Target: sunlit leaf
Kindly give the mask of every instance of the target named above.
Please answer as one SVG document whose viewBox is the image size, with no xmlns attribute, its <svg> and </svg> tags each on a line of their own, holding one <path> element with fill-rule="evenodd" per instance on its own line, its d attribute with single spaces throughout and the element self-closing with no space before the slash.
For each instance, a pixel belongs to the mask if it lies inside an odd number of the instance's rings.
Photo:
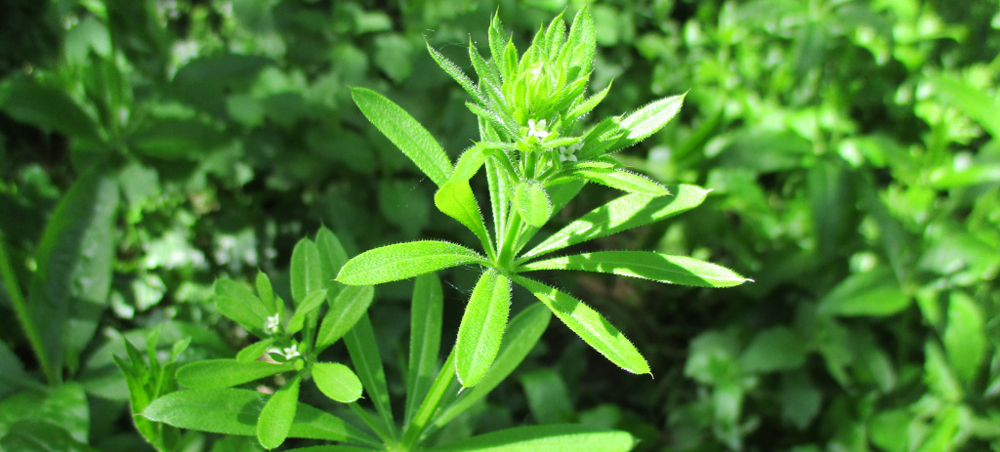
<svg viewBox="0 0 1000 452">
<path fill-rule="evenodd" d="M 610 431 L 574 424 L 555 424 L 553 425 L 516 427 L 484 434 L 455 443 L 428 449 L 434 452 L 463 452 L 467 451 L 492 452 L 510 452 L 521 451 L 544 452 L 576 452 L 580 451 L 595 452 L 623 452 L 631 450 L 637 441 L 626 431 Z"/>
<path fill-rule="evenodd" d="M 313 365 L 312 370 L 314 380 L 317 386 L 323 394 L 333 400 L 344 403 L 348 403 L 353 402 L 360 398 L 362 393 L 362 385 L 356 374 L 349 368 L 343 364 L 319 362 Z"/>
<path fill-rule="evenodd" d="M 514 205 L 518 212 L 526 223 L 534 227 L 539 228 L 547 222 L 552 213 L 552 204 L 542 184 L 537 181 L 531 180 L 522 181 L 516 186 L 514 194 Z"/>
<path fill-rule="evenodd" d="M 374 288 L 370 286 L 348 286 L 337 296 L 327 314 L 323 318 L 316 341 L 316 351 L 320 352 L 344 336 L 367 311 L 374 298 Z"/>
<path fill-rule="evenodd" d="M 364 88 L 352 88 L 352 97 L 362 112 L 376 127 L 420 168 L 434 183 L 440 186 L 447 181 L 453 169 L 446 153 L 425 128 L 404 110 L 393 102 L 380 94 Z"/>
<path fill-rule="evenodd" d="M 197 389 L 226 388 L 257 380 L 258 379 L 294 369 L 293 363 L 278 364 L 261 361 L 255 361 L 243 363 L 233 359 L 214 359 L 192 362 L 177 370 L 177 381 L 188 388 Z"/>
<path fill-rule="evenodd" d="M 563 292 L 527 278 L 515 276 L 514 281 L 528 289 L 543 303 L 569 328 L 588 344 L 615 364 L 627 371 L 638 374 L 650 373 L 649 365 L 630 341 L 600 314 L 579 300 Z"/>
<path fill-rule="evenodd" d="M 729 287 L 741 284 L 749 280 L 724 267 L 683 256 L 674 256 L 658 253 L 638 251 L 604 251 L 559 257 L 533 262 L 520 266 L 519 270 L 529 271 L 534 270 L 578 270 L 607 273 L 653 280 L 658 282 L 707 287 Z"/>
<path fill-rule="evenodd" d="M 464 387 L 473 387 L 480 381 L 489 369 L 498 353 L 508 318 L 511 295 L 511 287 L 509 279 L 494 271 L 486 271 L 481 277 L 474 289 L 462 318 L 455 347 L 458 378 Z"/>
<path fill-rule="evenodd" d="M 372 285 L 409 278 L 419 275 L 459 265 L 484 261 L 483 257 L 471 249 L 449 242 L 426 240 L 401 243 L 373 249 L 354 257 L 344 265 L 337 278 L 339 282 L 350 285 Z"/>
<path fill-rule="evenodd" d="M 300 378 L 296 377 L 290 382 L 285 384 L 272 395 L 261 411 L 256 430 L 257 437 L 261 445 L 268 449 L 273 449 L 281 445 L 288 436 L 295 417 L 298 401 Z"/>
<path fill-rule="evenodd" d="M 623 196 L 595 209 L 547 238 L 522 256 L 520 260 L 524 260 L 580 243 L 658 221 L 691 209 L 701 204 L 709 191 L 693 185 L 680 185 L 668 188 L 675 195 L 669 196 L 653 196 L 642 194 L 632 194 Z"/>
</svg>

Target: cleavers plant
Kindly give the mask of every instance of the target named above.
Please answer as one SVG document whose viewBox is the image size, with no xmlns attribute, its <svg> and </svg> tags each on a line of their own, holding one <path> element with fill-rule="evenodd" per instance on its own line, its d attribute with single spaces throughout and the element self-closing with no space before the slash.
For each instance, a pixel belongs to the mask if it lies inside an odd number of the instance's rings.
<svg viewBox="0 0 1000 452">
<path fill-rule="evenodd" d="M 624 370 L 639 374 L 650 373 L 649 365 L 632 344 L 595 311 L 571 295 L 522 275 L 537 270 L 579 270 L 608 273 L 669 283 L 726 288 L 748 280 L 723 267 L 682 256 L 638 251 L 602 251 L 547 258 L 542 257 L 570 246 L 663 219 L 695 207 L 703 201 L 708 191 L 695 186 L 679 185 L 670 189 L 624 168 L 609 154 L 634 144 L 655 133 L 679 112 L 684 95 L 671 96 L 651 103 L 630 114 L 607 118 L 577 135 L 577 125 L 608 93 L 610 86 L 588 98 L 585 94 L 597 47 L 593 25 L 587 8 L 576 15 L 568 34 L 561 14 L 539 31 L 522 57 L 495 16 L 489 30 L 490 61 L 485 60 L 470 42 L 469 55 L 479 79 L 477 85 L 441 53 L 428 46 L 431 55 L 474 99 L 466 105 L 479 119 L 481 140 L 461 155 L 454 167 L 432 136 L 396 104 L 372 91 L 356 87 L 353 98 L 366 117 L 414 162 L 439 187 L 433 198 L 438 209 L 466 226 L 481 242 L 484 254 L 454 243 L 430 240 L 401 243 L 370 250 L 346 262 L 336 280 L 349 285 L 372 285 L 403 279 L 459 265 L 478 264 L 484 269 L 462 318 L 453 357 L 456 374 L 463 387 L 475 386 L 489 369 L 498 352 L 508 316 L 512 282 L 525 287 L 588 344 Z M 527 250 L 523 249 L 552 216 L 575 196 L 587 181 L 622 190 L 628 194 L 597 208 Z M 469 180 L 484 167 L 488 180 L 493 222 L 493 234 L 487 229 Z"/>
<path fill-rule="evenodd" d="M 748 280 L 726 268 L 687 257 L 640 251 L 600 251 L 552 257 L 552 253 L 591 240 L 658 221 L 698 206 L 709 191 L 690 185 L 665 186 L 624 169 L 611 154 L 651 136 L 675 116 L 682 105 L 683 94 L 658 100 L 632 113 L 607 118 L 584 130 L 579 123 L 608 94 L 610 86 L 591 96 L 586 95 L 597 47 L 593 21 L 585 6 L 567 30 L 562 14 L 540 30 L 521 56 L 496 16 L 489 29 L 490 60 L 483 58 L 470 41 L 469 54 L 479 82 L 475 83 L 457 66 L 428 44 L 431 57 L 473 97 L 467 106 L 478 118 L 480 137 L 453 165 L 443 149 L 426 129 L 394 102 L 371 90 L 355 87 L 352 97 L 365 116 L 438 186 L 433 202 L 439 210 L 467 227 L 481 244 L 482 252 L 454 243 L 437 240 L 412 241 L 373 249 L 348 260 L 335 235 L 323 227 L 314 241 L 304 238 L 293 251 L 291 273 L 294 314 L 287 316 L 284 302 L 274 294 L 267 276 L 259 274 L 256 295 L 235 281 L 219 280 L 214 288 L 218 310 L 261 340 L 241 350 L 236 358 L 195 362 L 179 368 L 176 382 L 191 389 L 152 395 L 135 384 L 132 409 L 148 420 L 183 428 L 257 437 L 262 446 L 275 449 L 291 436 L 336 441 L 345 444 L 309 447 L 301 451 L 416 450 L 461 451 L 473 450 L 622 451 L 631 449 L 635 441 L 631 434 L 576 425 L 516 427 L 451 443 L 431 435 L 488 394 L 515 369 L 542 335 L 552 314 L 614 364 L 634 374 L 652 373 L 648 364 L 633 344 L 597 312 L 574 296 L 523 275 L 540 270 L 583 270 L 703 287 L 730 287 Z M 395 422 L 373 327 L 365 312 L 374 298 L 373 285 L 416 277 L 413 296 L 405 410 L 401 429 Z M 434 272 L 463 264 L 483 268 L 462 317 L 455 345 L 440 368 L 438 362 L 442 323 L 442 288 Z M 541 240 L 532 240 L 556 212 L 576 196 L 588 181 L 627 192 Z M 338 417 L 298 401 L 301 382 L 310 379 L 331 400 L 346 403 L 371 434 Z M 487 178 L 493 226 L 488 228 L 469 181 L 482 170 Z M 508 322 L 513 283 L 524 287 L 543 303 L 526 308 Z M 354 368 L 320 360 L 320 353 L 343 337 Z M 278 374 L 281 385 L 272 395 L 234 387 Z M 365 390 L 375 410 L 374 415 L 356 403 Z M 141 355 L 133 353 L 132 367 L 143 368 Z"/>
</svg>

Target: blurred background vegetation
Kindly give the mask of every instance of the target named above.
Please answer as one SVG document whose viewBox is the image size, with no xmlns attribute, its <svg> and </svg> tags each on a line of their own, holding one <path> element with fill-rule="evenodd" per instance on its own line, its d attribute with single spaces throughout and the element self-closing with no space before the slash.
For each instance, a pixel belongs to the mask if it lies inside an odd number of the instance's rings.
<svg viewBox="0 0 1000 452">
<path fill-rule="evenodd" d="M 577 422 L 629 430 L 642 440 L 637 450 L 911 451 L 1000 450 L 1000 92 L 1000 4 L 994 0 L 757 0 L 753 1 L 615 0 L 592 2 L 599 46 L 592 89 L 614 84 L 595 117 L 624 113 L 658 97 L 689 92 L 682 113 L 667 129 L 617 157 L 664 183 L 693 183 L 715 190 L 703 206 L 666 223 L 602 241 L 604 249 L 641 248 L 711 260 L 755 279 L 755 283 L 724 290 L 663 286 L 589 274 L 565 277 L 557 283 L 594 306 L 627 334 L 649 359 L 656 379 L 623 373 L 555 325 L 523 367 L 482 406 L 441 433 L 454 438 L 524 423 Z M 428 57 L 424 39 L 459 63 L 469 38 L 484 48 L 489 17 L 496 11 L 524 48 L 537 28 L 563 10 L 578 11 L 583 0 L 420 0 L 397 2 L 365 0 L 6 0 L 0 15 L 0 233 L 11 265 L 0 294 L 0 449 L 27 450 L 41 438 L 64 450 L 142 450 L 128 414 L 126 383 L 111 356 L 125 356 L 123 337 L 139 345 L 156 329 L 161 350 L 188 336 L 192 342 L 180 361 L 233 356 L 247 335 L 221 317 L 211 301 L 211 284 L 217 276 L 249 281 L 259 267 L 272 276 L 279 293 L 287 291 L 288 263 L 293 243 L 325 224 L 341 238 L 350 253 L 419 236 L 468 242 L 472 237 L 432 207 L 433 184 L 366 121 L 350 100 L 350 86 L 371 87 L 404 106 L 456 157 L 477 137 L 476 122 L 464 106 L 465 95 Z M 395 391 L 401 393 L 410 283 L 379 286 L 372 312 Z M 48 383 L 14 312 L 18 290 L 35 303 L 64 298 L 45 321 L 67 338 Z M 446 330 L 456 326 L 477 272 L 460 268 L 446 273 Z M 252 450 L 251 439 L 193 435 L 183 450 Z M 610 189 L 591 187 L 561 214 L 556 226 L 615 196 Z M 531 301 L 526 293 L 515 293 L 515 309 Z"/>
</svg>

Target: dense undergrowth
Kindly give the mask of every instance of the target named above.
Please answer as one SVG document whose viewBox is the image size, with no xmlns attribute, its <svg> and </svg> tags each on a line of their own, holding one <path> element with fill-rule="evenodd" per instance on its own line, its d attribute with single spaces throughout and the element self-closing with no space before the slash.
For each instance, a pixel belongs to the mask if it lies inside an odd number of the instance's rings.
<svg viewBox="0 0 1000 452">
<path fill-rule="evenodd" d="M 598 47 L 590 91 L 613 87 L 591 116 L 602 119 L 672 94 L 687 92 L 681 112 L 665 130 L 614 156 L 663 184 L 694 184 L 713 190 L 701 207 L 661 223 L 602 239 L 585 251 L 641 249 L 711 260 L 756 280 L 725 291 L 654 284 L 614 275 L 557 275 L 557 286 L 582 297 L 625 333 L 646 358 L 656 379 L 622 372 L 564 329 L 551 327 L 508 382 L 437 435 L 452 440 L 513 426 L 565 422 L 626 430 L 641 440 L 635 450 L 879 450 L 890 451 L 1000 450 L 1000 298 L 996 278 L 1000 262 L 1000 96 L 1000 11 L 996 3 L 900 0 L 701 2 L 624 0 L 591 4 Z M 213 304 L 213 282 L 222 277 L 253 284 L 259 269 L 270 276 L 276 295 L 292 300 L 291 261 L 294 244 L 325 226 L 335 233 L 349 256 L 381 245 L 427 237 L 470 243 L 475 237 L 434 209 L 435 185 L 368 123 L 351 98 L 351 87 L 369 88 L 398 102 L 427 128 L 454 160 L 480 135 L 465 106 L 468 97 L 428 56 L 424 39 L 453 61 L 464 62 L 469 36 L 482 52 L 488 46 L 484 26 L 495 11 L 520 43 L 565 9 L 579 11 L 580 1 L 486 2 L 429 0 L 403 3 L 285 0 L 135 2 L 126 0 L 37 2 L 17 0 L 0 17 L 0 338 L 0 447 L 9 450 L 137 450 L 144 443 L 129 414 L 129 388 L 113 357 L 127 357 L 125 341 L 156 352 L 167 374 L 181 363 L 231 357 L 251 339 Z M 404 376 L 412 281 L 380 285 L 369 313 L 391 382 Z M 480 272 L 462 265 L 443 272 L 444 331 L 455 331 Z M 612 189 L 590 187 L 552 218 L 551 232 L 617 196 Z M 182 450 L 247 450 L 258 445 L 251 438 L 185 433 Z M 515 289 L 513 311 L 522 310 L 531 294 Z M 485 194 L 486 183 L 473 178 L 473 191 Z"/>
</svg>

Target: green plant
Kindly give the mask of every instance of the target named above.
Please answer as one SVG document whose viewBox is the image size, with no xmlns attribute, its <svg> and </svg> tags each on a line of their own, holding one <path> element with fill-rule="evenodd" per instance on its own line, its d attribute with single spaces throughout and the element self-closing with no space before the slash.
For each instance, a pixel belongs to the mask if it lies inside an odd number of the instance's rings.
<svg viewBox="0 0 1000 452">
<path fill-rule="evenodd" d="M 629 114 L 608 118 L 578 134 L 578 122 L 605 98 L 610 88 L 586 97 L 597 41 L 589 11 L 583 8 L 567 31 L 561 14 L 539 32 L 521 57 L 496 16 L 489 29 L 490 61 L 483 59 L 470 41 L 469 54 L 480 81 L 474 84 L 458 67 L 428 45 L 432 57 L 475 101 L 466 105 L 479 117 L 480 139 L 452 165 L 446 153 L 427 130 L 395 103 L 369 89 L 355 88 L 352 97 L 365 116 L 437 185 L 434 206 L 469 229 L 482 245 L 483 253 L 448 241 L 424 240 L 379 247 L 347 260 L 339 241 L 329 230 L 322 228 L 315 241 L 301 240 L 292 255 L 291 286 L 295 310 L 285 323 L 285 303 L 273 294 L 268 277 L 258 274 L 256 295 L 231 280 L 216 281 L 215 298 L 219 311 L 262 340 L 243 349 L 235 359 L 194 362 L 179 369 L 176 381 L 192 390 L 172 392 L 151 402 L 141 413 L 148 419 L 176 426 L 240 435 L 255 435 L 265 448 L 279 447 L 288 437 L 325 439 L 395 451 L 423 450 L 433 443 L 430 435 L 481 399 L 510 373 L 538 340 L 552 313 L 593 348 L 623 369 L 641 375 L 652 371 L 638 349 L 600 314 L 570 294 L 523 276 L 527 272 L 545 270 L 582 270 L 702 287 L 730 287 L 748 280 L 727 269 L 688 257 L 636 251 L 601 251 L 542 258 L 565 248 L 670 217 L 701 204 L 708 191 L 692 185 L 664 186 L 624 169 L 610 154 L 643 140 L 662 128 L 679 111 L 684 95 L 664 98 Z M 373 296 L 373 285 L 417 277 L 413 298 L 406 407 L 402 429 L 395 424 L 373 327 L 365 314 Z M 523 450 L 628 450 L 634 445 L 631 434 L 570 425 L 513 428 L 431 448 L 435 450 Z M 461 320 L 455 345 L 438 372 L 436 364 L 441 333 L 441 290 L 433 272 L 460 265 L 477 265 L 483 268 Z M 586 181 L 628 192 L 623 196 L 597 208 L 523 251 L 554 214 L 579 194 Z M 347 404 L 377 439 L 334 416 L 298 402 L 301 381 L 311 378 L 326 397 Z M 469 181 L 485 167 L 494 227 L 489 232 Z M 508 322 L 513 282 L 525 288 L 546 306 L 532 305 Z M 321 362 L 320 353 L 343 337 L 358 375 L 344 365 Z M 232 387 L 281 373 L 284 383 L 271 396 Z M 365 388 L 378 416 L 371 415 L 355 403 Z M 355 450 L 342 445 L 307 450 Z M 275 363 L 258 361 L 265 354 Z"/>
</svg>

